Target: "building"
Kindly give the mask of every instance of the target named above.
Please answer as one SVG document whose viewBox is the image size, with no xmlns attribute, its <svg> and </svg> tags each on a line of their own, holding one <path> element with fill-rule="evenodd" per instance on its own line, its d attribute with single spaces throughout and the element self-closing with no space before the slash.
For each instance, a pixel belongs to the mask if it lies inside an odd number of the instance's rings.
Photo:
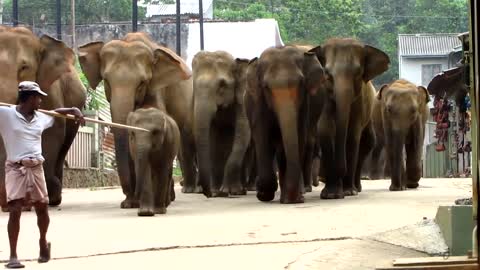
<svg viewBox="0 0 480 270">
<path fill-rule="evenodd" d="M 461 57 L 462 44 L 456 33 L 440 34 L 399 34 L 398 39 L 399 77 L 408 80 L 417 85 L 427 87 L 435 75 L 439 74 L 443 71 L 454 67 Z M 424 163 L 423 170 L 424 176 L 429 177 L 444 177 L 451 174 L 452 167 L 450 163 L 454 154 L 453 147 L 448 148 L 445 152 L 436 152 L 435 148 L 437 140 L 435 136 L 436 122 L 433 121 L 433 117 L 431 115 L 427 123 L 424 145 L 423 158 Z M 433 96 L 429 104 L 429 108 L 434 108 Z"/>
</svg>

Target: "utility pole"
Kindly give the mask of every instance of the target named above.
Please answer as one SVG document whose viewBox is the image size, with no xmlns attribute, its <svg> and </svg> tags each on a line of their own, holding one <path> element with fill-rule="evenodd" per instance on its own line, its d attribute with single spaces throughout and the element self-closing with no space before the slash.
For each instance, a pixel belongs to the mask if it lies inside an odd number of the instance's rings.
<svg viewBox="0 0 480 270">
<path fill-rule="evenodd" d="M 12 18 L 13 22 L 12 22 L 14 27 L 18 26 L 18 0 L 13 0 L 12 4 L 13 10 Z"/>
<path fill-rule="evenodd" d="M 204 29 L 203 24 L 204 20 L 203 13 L 203 0 L 199 0 L 199 14 L 200 32 L 200 49 L 203 50 L 204 50 Z"/>
<path fill-rule="evenodd" d="M 61 19 L 61 0 L 56 0 L 56 22 L 57 38 L 58 40 L 62 40 Z"/>
<path fill-rule="evenodd" d="M 72 47 L 75 52 L 76 50 L 76 27 L 75 10 L 75 0 L 71 0 L 71 20 L 72 20 L 71 24 L 72 42 Z"/>
<path fill-rule="evenodd" d="M 271 12 L 273 15 L 274 11 L 273 0 L 270 0 Z"/>
<path fill-rule="evenodd" d="M 132 0 L 132 32 L 137 32 L 138 26 L 138 4 L 137 0 Z"/>
<path fill-rule="evenodd" d="M 180 4 L 180 0 L 176 0 L 176 52 L 180 57 L 181 55 L 181 25 L 180 18 L 181 20 L 180 11 L 181 13 Z"/>
</svg>

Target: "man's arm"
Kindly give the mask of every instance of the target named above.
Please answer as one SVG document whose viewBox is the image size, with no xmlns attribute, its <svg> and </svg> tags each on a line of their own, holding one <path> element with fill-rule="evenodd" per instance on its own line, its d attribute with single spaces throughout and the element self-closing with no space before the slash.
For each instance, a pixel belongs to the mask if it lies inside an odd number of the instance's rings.
<svg viewBox="0 0 480 270">
<path fill-rule="evenodd" d="M 71 107 L 73 108 L 59 108 L 54 110 L 55 112 L 66 115 L 66 114 L 70 114 L 75 116 L 76 120 L 75 121 L 80 123 L 82 126 L 85 125 L 85 121 L 83 113 L 77 108 L 75 107 Z"/>
</svg>

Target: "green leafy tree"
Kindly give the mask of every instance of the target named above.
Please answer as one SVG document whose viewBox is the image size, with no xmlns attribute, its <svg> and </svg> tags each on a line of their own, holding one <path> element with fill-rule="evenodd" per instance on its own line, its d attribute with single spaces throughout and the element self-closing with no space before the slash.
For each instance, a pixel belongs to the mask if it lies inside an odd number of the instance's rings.
<svg viewBox="0 0 480 270">
<path fill-rule="evenodd" d="M 468 9 L 466 0 L 327 0 L 214 0 L 214 16 L 219 19 L 238 21 L 239 20 L 251 20 L 257 18 L 274 18 L 278 21 L 283 40 L 287 43 L 305 43 L 314 45 L 321 44 L 330 37 L 354 37 L 382 50 L 389 55 L 391 62 L 390 69 L 374 80 L 377 85 L 390 82 L 398 78 L 398 34 L 405 33 L 456 33 L 468 31 Z"/>
</svg>

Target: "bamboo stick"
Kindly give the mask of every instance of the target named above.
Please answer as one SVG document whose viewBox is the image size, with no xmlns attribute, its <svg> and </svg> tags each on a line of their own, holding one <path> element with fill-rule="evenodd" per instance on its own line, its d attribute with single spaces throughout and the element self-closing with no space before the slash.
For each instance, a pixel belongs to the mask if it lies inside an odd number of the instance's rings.
<svg viewBox="0 0 480 270">
<path fill-rule="evenodd" d="M 149 130 L 143 128 L 126 125 L 121 124 L 117 123 L 109 122 L 95 119 L 84 117 L 85 121 L 113 127 L 123 129 L 128 129 L 132 130 L 149 132 Z M 38 109 L 38 111 L 54 117 L 56 117 L 68 119 L 75 120 L 75 116 L 74 115 L 66 114 L 66 115 L 58 113 L 57 112 L 48 110 Z M 13 106 L 15 105 L 0 102 L 0 106 Z"/>
</svg>

